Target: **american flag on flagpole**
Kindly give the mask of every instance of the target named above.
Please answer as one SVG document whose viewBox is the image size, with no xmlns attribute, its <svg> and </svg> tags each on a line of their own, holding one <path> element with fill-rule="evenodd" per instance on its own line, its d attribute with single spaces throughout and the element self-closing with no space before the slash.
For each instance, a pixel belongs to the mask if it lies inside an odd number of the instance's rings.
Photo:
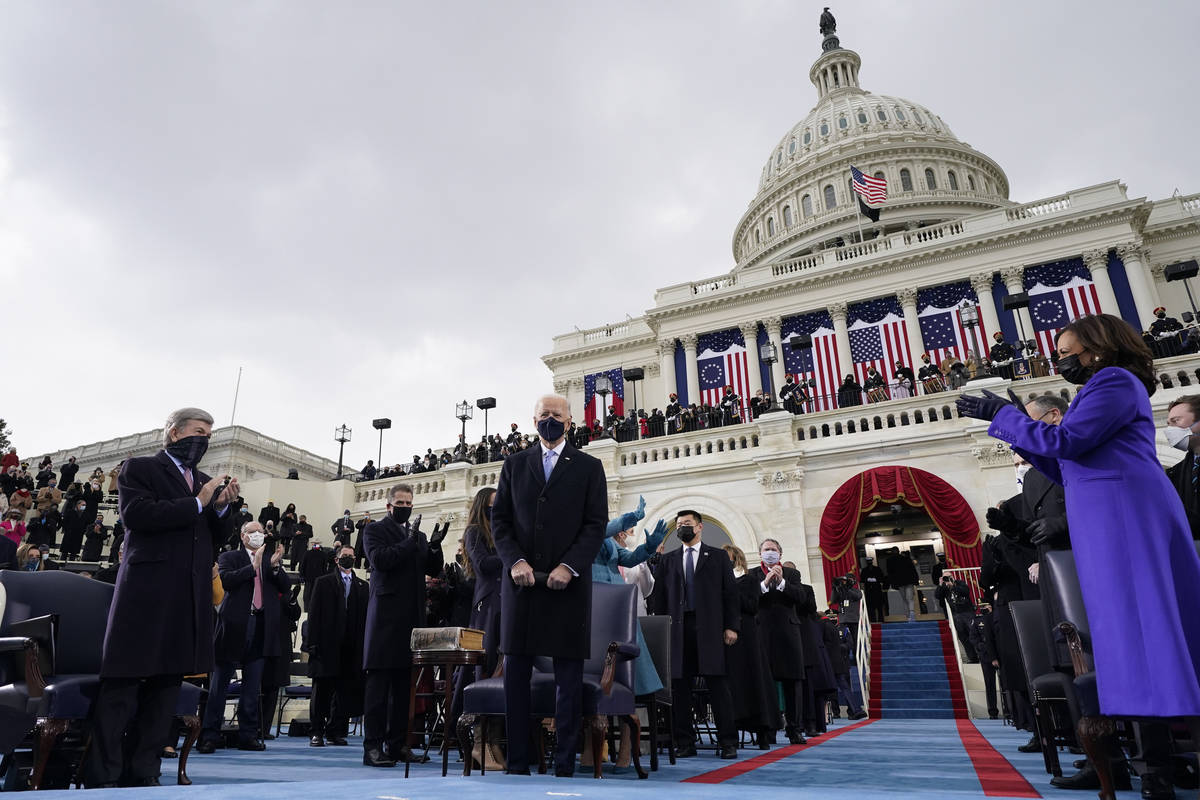
<svg viewBox="0 0 1200 800">
<path fill-rule="evenodd" d="M 852 321 L 849 327 L 850 348 L 856 378 L 861 385 L 865 381 L 869 368 L 874 366 L 889 385 L 895 381 L 895 365 L 898 360 L 911 369 L 913 361 L 908 342 L 906 325 L 897 299 L 893 296 L 851 305 L 847 316 Z"/>
<path fill-rule="evenodd" d="M 967 281 L 919 290 L 917 304 L 923 345 L 930 356 L 933 364 L 938 365 L 946 358 L 953 356 L 965 362 L 967 358 L 967 351 L 971 350 L 982 357 L 986 357 L 989 351 L 988 340 L 990 333 L 985 328 L 980 317 L 980 323 L 973 331 L 963 324 L 958 306 L 965 300 L 977 305 L 978 297 Z"/>
<path fill-rule="evenodd" d="M 741 398 L 743 421 L 749 421 L 750 388 L 747 350 L 740 330 L 736 328 L 700 335 L 698 342 L 697 366 L 701 397 L 699 403 L 718 408 L 724 393 L 725 385 L 732 385 L 735 393 Z"/>
<path fill-rule="evenodd" d="M 599 420 L 602 424 L 608 412 L 606 405 L 615 406 L 615 414 L 620 415 L 624 414 L 623 399 L 624 384 L 622 367 L 606 371 L 585 375 L 584 382 L 585 421 L 588 427 L 592 426 L 593 421 Z M 604 397 L 595 392 L 595 386 L 596 378 L 602 375 L 608 376 L 612 382 L 612 392 L 607 398 L 607 404 Z"/>
<path fill-rule="evenodd" d="M 851 166 L 851 177 L 853 190 L 862 197 L 868 205 L 879 205 L 886 201 L 886 194 L 887 184 L 885 179 L 868 176 L 855 167 Z"/>
<path fill-rule="evenodd" d="M 785 373 L 792 376 L 798 384 L 803 384 L 812 401 L 804 411 L 822 411 L 836 409 L 836 391 L 841 382 L 841 372 L 836 341 L 831 318 L 827 310 L 783 319 L 782 338 Z M 808 335 L 812 337 L 812 348 L 793 349 L 790 340 L 797 335 Z M 815 386 L 807 387 L 810 380 L 814 382 Z"/>
<path fill-rule="evenodd" d="M 1097 291 L 1090 274 L 1080 258 L 1025 268 L 1024 287 L 1030 296 L 1029 311 L 1039 348 L 1048 360 L 1054 351 L 1054 339 L 1058 332 L 1070 322 L 1081 316 L 1100 313 L 1100 305 Z"/>
</svg>

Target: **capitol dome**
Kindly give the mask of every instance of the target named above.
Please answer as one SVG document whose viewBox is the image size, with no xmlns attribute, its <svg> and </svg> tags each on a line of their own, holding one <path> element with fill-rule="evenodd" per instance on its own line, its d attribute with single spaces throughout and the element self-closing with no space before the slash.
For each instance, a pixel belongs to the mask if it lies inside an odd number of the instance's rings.
<svg viewBox="0 0 1200 800">
<path fill-rule="evenodd" d="M 863 238 L 868 239 L 898 230 L 919 228 L 1010 204 L 1008 180 L 998 164 L 958 138 L 937 114 L 911 100 L 864 91 L 859 84 L 860 55 L 841 47 L 836 35 L 825 38 L 823 54 L 811 66 L 809 77 L 818 92 L 818 104 L 773 147 L 761 174 L 758 192 L 734 232 L 733 249 L 738 266 L 789 259 L 826 247 L 858 240 L 860 221 Z M 887 181 L 887 198 L 878 224 L 860 217 L 849 179 L 851 166 Z"/>
</svg>

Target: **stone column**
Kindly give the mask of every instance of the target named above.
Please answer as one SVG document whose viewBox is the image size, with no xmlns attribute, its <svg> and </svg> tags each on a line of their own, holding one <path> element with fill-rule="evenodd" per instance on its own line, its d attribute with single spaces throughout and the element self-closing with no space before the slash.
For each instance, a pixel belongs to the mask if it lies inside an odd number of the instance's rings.
<svg viewBox="0 0 1200 800">
<path fill-rule="evenodd" d="M 1119 316 L 1120 310 L 1108 271 L 1108 252 L 1104 250 L 1094 250 L 1083 253 L 1083 260 L 1090 272 L 1097 291 L 1101 312 Z"/>
<path fill-rule="evenodd" d="M 970 276 L 971 285 L 977 296 L 984 329 L 988 337 L 996 331 L 1001 330 L 999 318 L 993 296 L 993 278 L 992 273 L 981 273 Z M 983 345 L 986 351 L 988 342 L 984 340 Z"/>
<path fill-rule="evenodd" d="M 660 361 L 660 374 L 662 378 L 663 388 L 661 403 L 665 405 L 668 401 L 668 396 L 672 393 L 677 393 L 675 359 L 676 340 L 672 338 L 658 341 L 658 353 Z M 654 403 L 648 404 L 653 407 Z"/>
<path fill-rule="evenodd" d="M 1144 248 L 1136 242 L 1117 245 L 1117 251 L 1125 266 L 1127 276 L 1139 320 L 1143 330 L 1147 330 L 1154 320 L 1153 309 L 1160 304 L 1146 264 L 1146 254 Z"/>
<path fill-rule="evenodd" d="M 917 309 L 917 298 L 918 290 L 914 287 L 904 287 L 897 292 L 897 297 L 901 305 L 905 321 L 908 344 L 911 354 L 911 358 L 906 365 L 915 372 L 915 364 L 920 363 L 920 359 L 924 349 Z"/>
<path fill-rule="evenodd" d="M 830 305 L 828 309 L 833 321 L 838 355 L 841 374 L 836 377 L 839 385 L 844 375 L 853 373 L 853 364 L 847 325 L 848 304 L 844 302 L 839 301 Z"/>
<path fill-rule="evenodd" d="M 689 333 L 679 337 L 684 349 L 686 370 L 686 380 L 688 400 L 690 404 L 700 404 L 700 393 L 697 360 L 697 354 L 698 334 Z"/>
<path fill-rule="evenodd" d="M 1017 266 L 1007 268 L 1001 271 L 1001 275 L 1010 295 L 1024 292 L 1023 282 L 1024 272 L 1024 266 Z M 1019 321 L 1017 334 L 1025 339 L 1036 338 L 1028 307 L 1019 309 L 1015 312 Z M 989 337 L 995 332 L 989 331 Z"/>
<path fill-rule="evenodd" d="M 758 349 L 758 322 L 744 322 L 739 326 L 743 337 L 745 346 L 747 350 L 747 361 L 749 377 L 749 391 L 752 398 L 758 392 L 763 390 L 761 371 L 761 364 Z M 744 398 L 744 403 L 749 403 L 749 398 Z"/>
<path fill-rule="evenodd" d="M 769 341 L 775 345 L 778 359 L 772 366 L 771 371 L 775 390 L 777 400 L 780 388 L 785 382 L 786 372 L 784 346 L 781 335 L 782 327 L 782 319 L 778 317 L 769 317 L 764 322 Z"/>
</svg>

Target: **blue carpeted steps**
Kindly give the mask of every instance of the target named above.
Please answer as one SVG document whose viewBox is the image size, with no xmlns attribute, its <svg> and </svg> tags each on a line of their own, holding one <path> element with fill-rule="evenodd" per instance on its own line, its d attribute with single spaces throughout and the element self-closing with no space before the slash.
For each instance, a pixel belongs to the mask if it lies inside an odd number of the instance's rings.
<svg viewBox="0 0 1200 800">
<path fill-rule="evenodd" d="M 872 667 L 871 716 L 898 719 L 950 719 L 967 714 L 959 682 L 948 675 L 944 636 L 941 623 L 935 621 L 924 622 L 892 623 L 875 626 L 872 631 Z"/>
</svg>

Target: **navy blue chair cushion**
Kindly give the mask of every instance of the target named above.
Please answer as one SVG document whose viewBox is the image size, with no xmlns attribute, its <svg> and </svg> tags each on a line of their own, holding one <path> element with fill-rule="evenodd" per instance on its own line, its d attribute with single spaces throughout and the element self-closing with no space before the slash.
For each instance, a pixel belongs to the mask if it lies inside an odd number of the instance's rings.
<svg viewBox="0 0 1200 800">
<path fill-rule="evenodd" d="M 1100 715 L 1098 692 L 1095 672 L 1089 672 L 1075 678 L 1074 682 L 1081 715 L 1086 716 L 1096 716 Z"/>
<path fill-rule="evenodd" d="M 0 687 L 0 704 L 12 708 L 22 708 L 41 717 L 60 719 L 86 719 L 99 691 L 99 675 L 59 675 L 53 677 L 40 698 L 30 698 L 27 685 L 23 680 Z"/>
<path fill-rule="evenodd" d="M 206 690 L 185 681 L 182 683 L 180 693 L 176 703 L 175 716 L 187 716 L 197 714 L 200 701 Z"/>
</svg>

